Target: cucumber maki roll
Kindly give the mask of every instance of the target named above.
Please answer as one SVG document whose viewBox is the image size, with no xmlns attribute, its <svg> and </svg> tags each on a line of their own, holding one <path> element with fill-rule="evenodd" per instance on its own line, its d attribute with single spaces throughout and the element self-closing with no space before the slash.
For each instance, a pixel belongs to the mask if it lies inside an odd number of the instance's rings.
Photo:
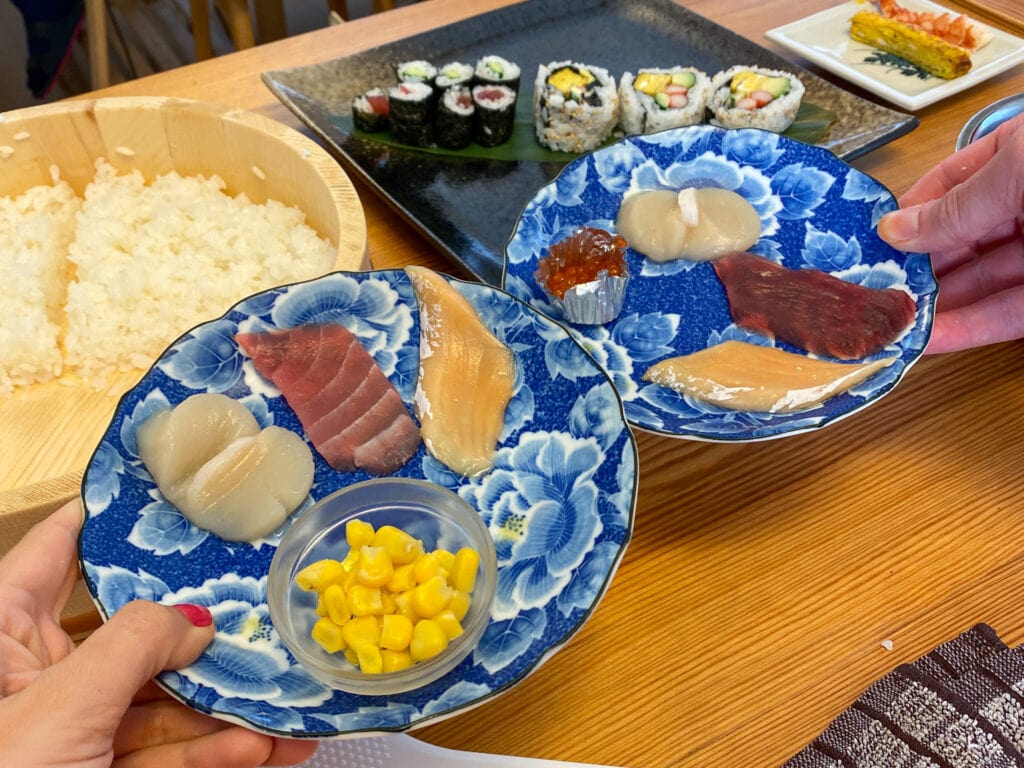
<svg viewBox="0 0 1024 768">
<path fill-rule="evenodd" d="M 521 70 L 517 64 L 497 55 L 482 56 L 477 62 L 474 71 L 475 83 L 483 85 L 489 84 L 496 85 L 503 85 L 518 91 L 519 89 Z"/>
<path fill-rule="evenodd" d="M 396 67 L 396 75 L 399 83 L 423 83 L 432 84 L 436 78 L 437 72 L 436 67 L 429 62 L 424 60 L 411 60 L 399 63 Z"/>
<path fill-rule="evenodd" d="M 790 126 L 796 117 L 804 94 L 804 86 L 798 78 L 789 72 L 742 65 L 738 65 L 716 74 L 712 79 L 712 93 L 709 106 L 717 122 L 725 128 L 760 128 L 781 133 Z"/>
<path fill-rule="evenodd" d="M 434 96 L 433 88 L 429 84 L 421 82 L 399 83 L 388 90 L 389 118 L 391 134 L 396 141 L 413 146 L 422 147 L 430 146 L 433 142 Z"/>
<path fill-rule="evenodd" d="M 475 122 L 475 109 L 472 94 L 467 86 L 456 86 L 447 89 L 442 95 L 438 105 L 435 123 L 435 141 L 438 146 L 449 149 L 462 149 L 469 145 L 474 138 Z"/>
<path fill-rule="evenodd" d="M 635 76 L 630 72 L 625 72 L 620 79 L 618 94 L 620 99 L 621 125 L 627 135 L 645 134 L 666 129 L 697 124 L 703 121 L 711 89 L 711 79 L 703 72 L 695 68 L 678 67 L 665 69 L 642 69 Z"/>
<path fill-rule="evenodd" d="M 619 101 L 616 82 L 604 68 L 566 61 L 539 66 L 535 83 L 533 109 L 536 134 L 541 144 L 556 151 L 583 152 L 597 149 L 611 134 L 619 120 Z"/>
<path fill-rule="evenodd" d="M 368 132 L 378 132 L 387 129 L 389 120 L 389 102 L 387 93 L 382 88 L 374 88 L 355 97 L 352 103 L 352 114 L 355 127 L 360 130 Z"/>
<path fill-rule="evenodd" d="M 499 145 L 509 140 L 513 132 L 517 94 L 512 88 L 502 85 L 478 85 L 471 89 L 477 116 L 476 142 L 482 146 L 491 147 Z"/>
<path fill-rule="evenodd" d="M 471 65 L 459 62 L 451 62 L 439 68 L 435 79 L 435 85 L 439 91 L 443 93 L 445 89 L 455 86 L 471 86 L 474 76 L 474 70 Z"/>
</svg>

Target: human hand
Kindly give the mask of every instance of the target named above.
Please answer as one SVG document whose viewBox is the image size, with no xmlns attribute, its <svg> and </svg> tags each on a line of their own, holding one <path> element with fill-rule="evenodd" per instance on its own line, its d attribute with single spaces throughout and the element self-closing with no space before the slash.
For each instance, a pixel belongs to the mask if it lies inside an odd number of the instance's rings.
<svg viewBox="0 0 1024 768">
<path fill-rule="evenodd" d="M 951 156 L 927 173 L 900 199 L 901 209 L 880 219 L 878 234 L 897 249 L 930 254 L 940 287 L 932 333 L 926 353 L 949 352 L 1024 337 L 1024 114 L 1008 121 L 988 135 Z"/>
<path fill-rule="evenodd" d="M 317 744 L 276 738 L 207 717 L 174 701 L 150 680 L 159 672 L 191 664 L 213 638 L 212 616 L 201 606 L 164 606 L 140 600 L 125 605 L 77 648 L 60 626 L 60 615 L 78 576 L 76 540 L 82 520 L 81 506 L 75 500 L 37 525 L 0 561 L 0 749 L 3 765 L 21 768 L 66 768 L 176 766 L 187 768 L 239 768 L 263 765 L 292 765 L 310 757 Z"/>
</svg>

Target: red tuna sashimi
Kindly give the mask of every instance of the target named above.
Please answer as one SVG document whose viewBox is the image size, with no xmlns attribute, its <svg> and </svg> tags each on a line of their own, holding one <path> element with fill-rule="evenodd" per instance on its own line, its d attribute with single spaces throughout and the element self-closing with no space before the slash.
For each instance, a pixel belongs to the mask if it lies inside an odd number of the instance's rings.
<svg viewBox="0 0 1024 768">
<path fill-rule="evenodd" d="M 419 430 L 398 393 L 381 369 L 353 335 L 343 325 L 325 324 L 262 332 L 237 334 L 236 340 L 253 361 L 257 370 L 276 385 L 298 417 L 310 441 L 333 468 L 344 471 L 362 470 L 375 475 L 389 474 L 403 466 L 416 451 L 420 442 Z"/>
<path fill-rule="evenodd" d="M 770 260 L 750 253 L 733 253 L 714 261 L 714 267 L 726 290 L 733 319 L 740 326 L 753 332 L 771 336 L 812 353 L 844 360 L 859 359 L 879 351 L 897 339 L 914 322 L 915 304 L 906 292 L 895 289 L 873 289 L 842 280 L 822 271 L 811 269 L 789 269 Z"/>
</svg>

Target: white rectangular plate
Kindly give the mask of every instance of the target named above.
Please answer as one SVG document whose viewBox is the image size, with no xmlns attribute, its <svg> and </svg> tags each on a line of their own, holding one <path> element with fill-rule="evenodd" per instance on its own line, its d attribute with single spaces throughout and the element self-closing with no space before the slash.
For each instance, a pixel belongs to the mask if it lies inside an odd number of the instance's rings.
<svg viewBox="0 0 1024 768">
<path fill-rule="evenodd" d="M 971 87 L 1024 61 L 1024 40 L 991 27 L 993 37 L 989 43 L 972 54 L 972 69 L 967 74 L 952 80 L 946 80 L 927 74 L 897 58 L 852 39 L 849 34 L 849 20 L 858 10 L 871 10 L 872 4 L 857 0 L 850 1 L 792 23 L 769 30 L 766 35 L 769 39 L 815 63 L 825 69 L 905 109 L 917 110 Z M 945 12 L 949 10 L 927 0 L 902 0 L 901 5 L 915 11 Z"/>
</svg>

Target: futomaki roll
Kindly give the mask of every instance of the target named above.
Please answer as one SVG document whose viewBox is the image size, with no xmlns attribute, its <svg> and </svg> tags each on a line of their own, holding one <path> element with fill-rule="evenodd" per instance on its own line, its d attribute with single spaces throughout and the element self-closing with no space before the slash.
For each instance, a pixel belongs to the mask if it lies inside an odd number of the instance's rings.
<svg viewBox="0 0 1024 768">
<path fill-rule="evenodd" d="M 617 125 L 619 116 L 619 102 L 616 82 L 604 68 L 566 61 L 539 66 L 535 83 L 533 111 L 537 137 L 541 144 L 553 150 L 578 153 L 596 149 L 609 137 Z"/>
<path fill-rule="evenodd" d="M 435 141 L 438 146 L 449 149 L 462 149 L 469 145 L 474 138 L 475 122 L 475 108 L 472 94 L 469 88 L 464 86 L 457 86 L 448 89 L 442 94 L 437 110 L 435 125 Z"/>
<path fill-rule="evenodd" d="M 513 130 L 517 94 L 512 88 L 502 85 L 479 85 L 471 89 L 477 116 L 476 140 L 481 146 L 490 147 L 496 146 L 510 140 Z"/>
<path fill-rule="evenodd" d="M 387 93 L 381 88 L 374 88 L 355 97 L 352 103 L 352 113 L 354 125 L 357 129 L 369 132 L 376 132 L 384 130 L 388 127 L 389 117 L 389 101 Z"/>
<path fill-rule="evenodd" d="M 521 70 L 516 63 L 497 55 L 482 56 L 477 62 L 474 71 L 475 83 L 479 85 L 504 85 L 517 91 L 519 90 Z"/>
<path fill-rule="evenodd" d="M 799 110 L 805 90 L 801 81 L 790 72 L 745 65 L 737 65 L 715 75 L 712 79 L 712 92 L 709 107 L 718 123 L 727 128 L 760 128 L 777 132 L 785 131 L 794 121 Z"/>
<path fill-rule="evenodd" d="M 689 67 L 678 67 L 665 69 L 644 68 L 634 76 L 632 72 L 625 72 L 620 79 L 618 92 L 620 101 L 622 129 L 628 135 L 644 134 L 675 127 L 693 125 L 703 122 L 711 89 L 711 79 L 702 71 Z"/>
<path fill-rule="evenodd" d="M 402 83 L 389 89 L 388 94 L 390 128 L 392 136 L 396 141 L 413 146 L 423 147 L 430 146 L 433 140 L 434 94 L 432 86 L 426 83 L 416 82 L 412 83 Z"/>
</svg>

